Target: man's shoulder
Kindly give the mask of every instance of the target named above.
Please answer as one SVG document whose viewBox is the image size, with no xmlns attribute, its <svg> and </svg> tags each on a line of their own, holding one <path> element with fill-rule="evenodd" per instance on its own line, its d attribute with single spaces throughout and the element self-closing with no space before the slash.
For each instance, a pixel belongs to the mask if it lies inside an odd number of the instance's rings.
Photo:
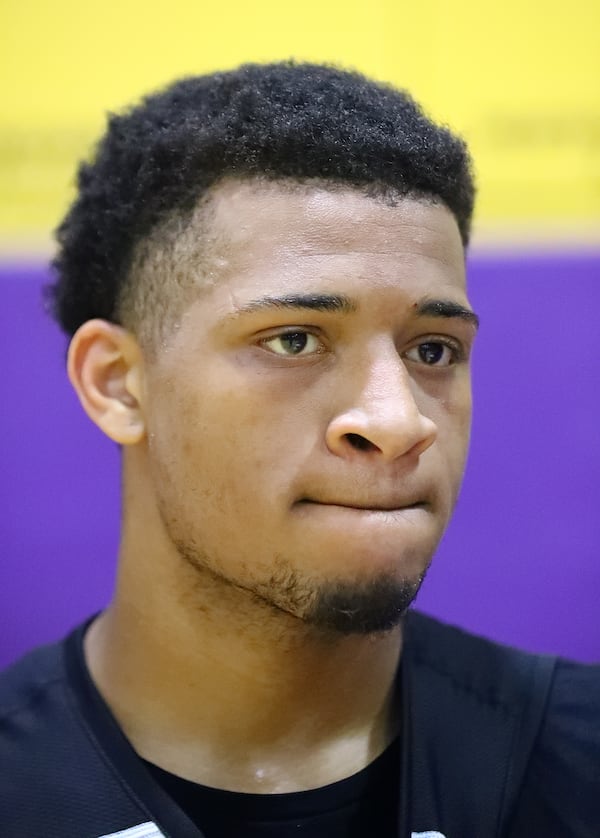
<svg viewBox="0 0 600 838">
<path fill-rule="evenodd" d="M 76 723 L 69 706 L 64 648 L 64 641 L 39 648 L 31 652 L 0 674 L 0 760 L 9 779 L 3 782 L 0 796 L 12 784 L 10 777 L 28 778 L 33 782 L 37 774 L 41 775 L 44 761 L 52 762 L 61 751 L 61 746 L 69 737 L 66 733 Z"/>
<path fill-rule="evenodd" d="M 408 651 L 417 661 L 434 666 L 439 669 L 451 671 L 453 676 L 470 671 L 470 663 L 482 657 L 491 655 L 495 663 L 502 661 L 507 665 L 519 665 L 546 657 L 551 657 L 525 651 L 519 648 L 505 644 L 416 610 L 409 610 L 406 619 L 406 634 L 410 644 Z M 459 655 L 448 657 L 448 650 L 455 652 Z"/>
<path fill-rule="evenodd" d="M 23 713 L 40 701 L 58 684 L 64 680 L 64 641 L 37 648 L 25 655 L 0 673 L 0 724 L 12 717 Z"/>
<path fill-rule="evenodd" d="M 557 686 L 559 691 L 567 679 L 570 684 L 572 697 L 578 693 L 589 700 L 589 687 L 600 687 L 600 664 L 587 664 L 550 655 L 533 653 L 489 639 L 420 612 L 412 611 L 407 615 L 406 653 L 413 667 L 429 669 L 450 682 L 487 700 L 507 704 L 528 698 L 532 689 L 540 688 L 542 680 L 553 692 Z"/>
<path fill-rule="evenodd" d="M 124 824 L 140 823 L 148 820 L 124 790 L 120 776 L 107 759 L 81 709 L 85 697 L 77 689 L 74 658 L 81 655 L 82 626 L 64 641 L 31 652 L 0 675 L 0 760 L 2 779 L 0 783 L 0 835 L 4 838 L 19 838 L 26 835 L 43 835 L 49 838 L 68 838 L 72 836 L 113 834 Z"/>
<path fill-rule="evenodd" d="M 44 824 L 36 819 L 41 810 L 51 811 L 52 806 L 65 792 L 62 786 L 64 766 L 76 762 L 73 731 L 77 726 L 68 707 L 63 642 L 34 650 L 0 674 L 0 763 L 2 767 L 2 781 L 0 785 L 0 833 L 11 836 L 25 833 L 24 827 L 42 829 Z"/>
<path fill-rule="evenodd" d="M 424 779 L 431 770 L 432 753 L 437 755 L 436 774 L 443 776 L 446 789 L 456 785 L 453 798 L 460 801 L 461 788 L 469 788 L 473 794 L 458 819 L 464 824 L 474 809 L 473 799 L 481 801 L 481 819 L 487 811 L 499 812 L 510 836 L 549 834 L 560 836 L 593 836 L 600 820 L 600 707 L 600 666 L 529 653 L 492 641 L 418 613 L 411 613 L 407 621 L 406 642 L 407 672 L 412 684 L 412 695 L 420 777 Z M 502 790 L 501 796 L 492 790 Z"/>
<path fill-rule="evenodd" d="M 440 703 L 446 698 L 456 707 L 481 705 L 498 714 L 523 716 L 524 712 L 533 713 L 546 730 L 549 726 L 557 733 L 584 717 L 600 741 L 600 702 L 596 699 L 600 692 L 600 664 L 587 664 L 551 655 L 532 653 L 485 638 L 417 612 L 410 612 L 407 621 L 405 651 L 412 680 L 422 689 L 431 689 L 435 684 Z"/>
</svg>

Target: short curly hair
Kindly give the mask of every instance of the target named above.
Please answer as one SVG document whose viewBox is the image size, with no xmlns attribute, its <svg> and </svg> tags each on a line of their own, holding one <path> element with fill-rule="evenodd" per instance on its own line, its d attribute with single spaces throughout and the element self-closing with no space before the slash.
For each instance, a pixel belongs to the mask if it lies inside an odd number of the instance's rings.
<svg viewBox="0 0 600 838">
<path fill-rule="evenodd" d="M 64 331 L 71 335 L 87 320 L 98 317 L 131 327 L 131 321 L 169 307 L 159 296 L 175 293 L 164 274 L 157 285 L 156 277 L 144 290 L 144 271 L 136 268 L 141 247 L 151 240 L 166 245 L 156 234 L 161 228 L 171 239 L 180 235 L 209 188 L 226 177 L 321 182 L 366 189 L 368 194 L 428 198 L 446 205 L 454 215 L 465 247 L 468 243 L 474 199 L 474 186 L 470 159 L 465 143 L 446 128 L 433 123 L 406 92 L 369 80 L 362 75 L 324 65 L 286 62 L 270 64 L 247 64 L 231 71 L 185 78 L 148 97 L 122 115 L 112 115 L 92 161 L 80 164 L 77 196 L 57 231 L 58 251 L 52 265 L 55 280 L 48 290 L 49 308 Z"/>
</svg>

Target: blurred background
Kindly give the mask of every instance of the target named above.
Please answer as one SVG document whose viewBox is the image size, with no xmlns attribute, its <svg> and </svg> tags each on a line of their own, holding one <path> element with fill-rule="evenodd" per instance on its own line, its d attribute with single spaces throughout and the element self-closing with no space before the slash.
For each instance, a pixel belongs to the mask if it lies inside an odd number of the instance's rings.
<svg viewBox="0 0 600 838">
<path fill-rule="evenodd" d="M 474 363 L 475 417 L 471 455 L 456 516 L 418 600 L 422 609 L 499 640 L 531 649 L 589 660 L 600 658 L 600 427 L 600 4 L 593 0 L 506 2 L 358 0 L 202 4 L 191 0 L 99 2 L 3 0 L 0 6 L 0 65 L 3 82 L 0 115 L 0 345 L 4 366 L 0 435 L 0 666 L 33 645 L 55 638 L 109 600 L 118 540 L 118 451 L 82 416 L 64 375 L 65 340 L 43 313 L 41 294 L 52 249 L 52 232 L 72 198 L 76 162 L 90 153 L 107 115 L 177 77 L 231 67 L 242 62 L 292 58 L 336 63 L 409 89 L 433 116 L 466 137 L 475 159 L 479 191 L 474 240 L 469 259 L 470 296 L 483 321 Z"/>
</svg>

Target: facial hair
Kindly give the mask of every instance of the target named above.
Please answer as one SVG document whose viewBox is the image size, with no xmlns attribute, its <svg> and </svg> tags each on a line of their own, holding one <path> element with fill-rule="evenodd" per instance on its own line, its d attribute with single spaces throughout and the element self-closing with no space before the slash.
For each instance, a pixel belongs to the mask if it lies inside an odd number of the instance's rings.
<svg viewBox="0 0 600 838">
<path fill-rule="evenodd" d="M 414 578 L 400 578 L 390 570 L 382 572 L 374 578 L 349 580 L 326 580 L 304 577 L 281 556 L 274 560 L 272 571 L 266 580 L 246 580 L 242 583 L 227 577 L 219 570 L 219 564 L 179 541 L 176 546 L 181 557 L 201 573 L 207 573 L 220 583 L 244 591 L 257 606 L 298 618 L 306 625 L 328 634 L 349 635 L 364 635 L 387 632 L 399 625 L 418 593 L 427 571 Z"/>
<path fill-rule="evenodd" d="M 355 634 L 364 635 L 389 631 L 400 623 L 409 607 L 417 595 L 425 575 L 421 574 L 417 579 L 399 579 L 388 573 L 364 583 L 339 583 L 332 585 L 323 585 L 317 592 L 312 606 L 303 617 L 306 622 L 317 627 L 346 635 Z"/>
</svg>

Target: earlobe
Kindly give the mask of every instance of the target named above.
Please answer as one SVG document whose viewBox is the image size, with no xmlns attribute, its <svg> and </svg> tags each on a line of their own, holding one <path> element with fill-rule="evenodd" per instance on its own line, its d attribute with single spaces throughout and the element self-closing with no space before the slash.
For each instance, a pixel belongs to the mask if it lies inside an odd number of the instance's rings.
<svg viewBox="0 0 600 838">
<path fill-rule="evenodd" d="M 97 319 L 85 322 L 72 338 L 68 354 L 68 375 L 84 409 L 92 421 L 112 440 L 122 445 L 134 445 L 145 437 L 145 422 L 143 410 L 143 359 L 139 345 L 133 335 L 121 327 L 103 320 Z"/>
</svg>

